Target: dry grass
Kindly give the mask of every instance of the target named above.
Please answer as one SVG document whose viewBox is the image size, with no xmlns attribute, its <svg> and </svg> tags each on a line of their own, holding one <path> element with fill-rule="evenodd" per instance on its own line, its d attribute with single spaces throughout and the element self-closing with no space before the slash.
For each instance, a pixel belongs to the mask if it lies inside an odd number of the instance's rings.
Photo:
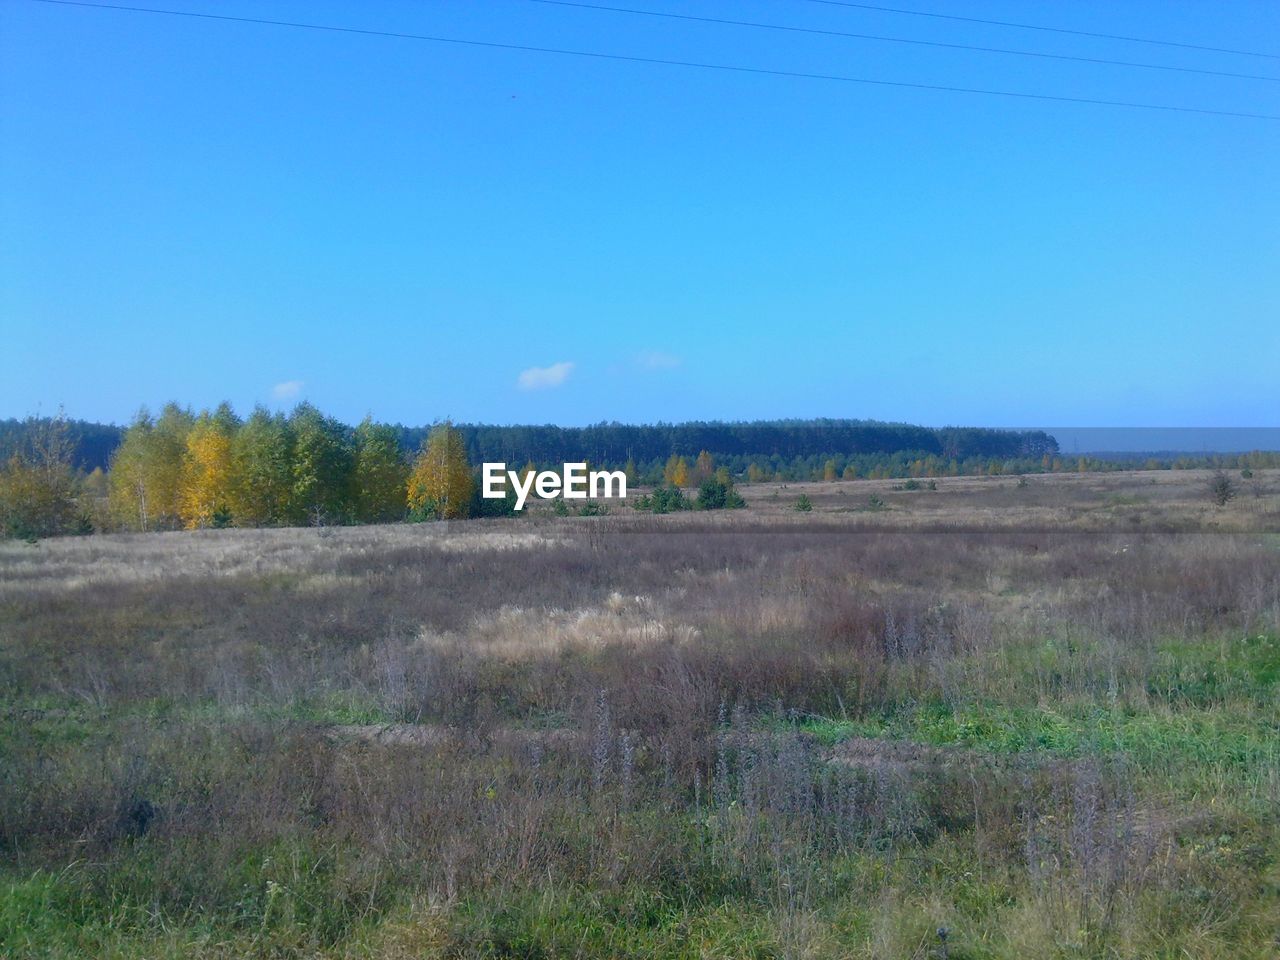
<svg viewBox="0 0 1280 960">
<path fill-rule="evenodd" d="M 944 480 L 938 491 L 896 492 L 889 481 L 746 487 L 750 510 L 715 514 L 516 519 L 439 525 L 108 536 L 0 546 L 0 828 L 10 895 L 0 913 L 0 950 L 10 955 L 237 956 L 930 956 L 1268 956 L 1275 946 L 1280 850 L 1280 543 L 1276 495 L 1209 508 L 1193 474 L 1133 474 Z M 801 491 L 815 504 L 808 515 L 790 509 Z M 859 509 L 874 490 L 886 508 Z"/>
</svg>

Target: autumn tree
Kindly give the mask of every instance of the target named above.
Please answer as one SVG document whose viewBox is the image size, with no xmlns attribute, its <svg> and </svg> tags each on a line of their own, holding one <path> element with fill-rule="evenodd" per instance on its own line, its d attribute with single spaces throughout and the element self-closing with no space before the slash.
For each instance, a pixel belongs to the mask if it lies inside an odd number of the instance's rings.
<svg viewBox="0 0 1280 960">
<path fill-rule="evenodd" d="M 191 413 L 170 402 L 163 410 L 159 418 L 153 420 L 145 410 L 141 411 L 125 435 L 113 458 L 109 478 L 109 506 L 114 520 L 128 528 L 143 530 L 171 528 L 179 524 L 182 512 L 182 487 L 187 435 L 193 423 Z"/>
<path fill-rule="evenodd" d="M 753 483 L 757 482 L 761 482 L 766 479 L 767 475 L 764 469 L 754 462 L 748 464 L 747 473 L 747 477 L 748 481 Z"/>
<path fill-rule="evenodd" d="M 833 459 L 827 459 L 824 464 L 822 479 L 827 482 L 831 482 L 837 480 L 837 462 Z"/>
<path fill-rule="evenodd" d="M 235 434 L 231 445 L 232 477 L 230 492 L 230 510 L 237 526 L 262 526 L 288 523 L 293 485 L 293 476 L 291 464 L 293 440 L 289 422 L 280 414 L 274 414 L 258 406 Z"/>
<path fill-rule="evenodd" d="M 113 522 L 131 529 L 146 530 L 151 527 L 152 507 L 146 474 L 147 452 L 155 422 L 144 409 L 137 414 L 112 457 L 108 477 L 108 505 Z"/>
<path fill-rule="evenodd" d="M 680 488 L 688 485 L 689 470 L 688 465 L 684 457 L 671 454 L 664 469 L 664 479 L 669 486 Z"/>
<path fill-rule="evenodd" d="M 0 466 L 0 536 L 34 539 L 59 534 L 73 529 L 76 518 L 76 505 L 74 496 L 73 451 L 65 417 L 60 413 L 56 418 L 28 421 L 27 441 L 23 449 L 14 452 L 7 462 Z"/>
<path fill-rule="evenodd" d="M 403 458 L 395 429 L 387 425 L 375 424 L 367 417 L 355 430 L 354 502 L 357 521 L 365 523 L 388 522 L 404 518 L 407 506 L 407 485 L 409 469 Z"/>
<path fill-rule="evenodd" d="M 707 450 L 702 449 L 696 459 L 692 472 L 691 482 L 695 486 L 699 486 L 713 476 L 715 467 L 714 458 Z"/>
<path fill-rule="evenodd" d="M 106 498 L 108 494 L 108 484 L 106 472 L 100 467 L 95 467 L 81 480 L 81 495 L 94 499 Z"/>
<path fill-rule="evenodd" d="M 415 515 L 447 519 L 466 517 L 469 511 L 473 483 L 473 479 L 462 434 L 446 421 L 433 428 L 414 463 L 408 482 L 408 506 Z"/>
<path fill-rule="evenodd" d="M 228 404 L 223 403 L 212 413 L 203 410 L 187 434 L 181 493 L 181 518 L 188 529 L 212 526 L 221 517 L 229 517 L 232 492 L 232 441 L 239 423 Z"/>
<path fill-rule="evenodd" d="M 304 402 L 296 408 L 290 420 L 293 437 L 291 465 L 292 481 L 289 516 L 291 520 L 321 524 L 347 518 L 350 514 L 354 455 L 345 427 L 334 419 L 325 416 L 311 404 Z"/>
</svg>

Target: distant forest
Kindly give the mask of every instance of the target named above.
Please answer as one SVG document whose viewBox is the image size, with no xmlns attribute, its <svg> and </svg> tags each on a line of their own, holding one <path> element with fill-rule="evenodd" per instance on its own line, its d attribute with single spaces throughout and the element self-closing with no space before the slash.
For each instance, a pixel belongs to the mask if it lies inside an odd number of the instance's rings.
<svg viewBox="0 0 1280 960">
<path fill-rule="evenodd" d="M 745 470 L 748 462 L 780 464 L 839 456 L 843 460 L 893 461 L 928 458 L 947 461 L 1035 460 L 1058 454 L 1058 443 L 1044 431 L 1013 431 L 977 428 L 934 428 L 864 420 L 816 419 L 745 422 L 694 422 L 675 424 L 633 425 L 606 423 L 586 427 L 458 425 L 471 462 L 502 461 L 515 465 L 530 462 L 542 467 L 583 460 L 598 466 L 620 469 L 629 461 L 640 466 L 661 465 L 672 455 L 694 458 L 705 449 L 720 462 Z M 76 467 L 85 472 L 109 468 L 111 456 L 123 439 L 126 427 L 70 419 L 68 427 Z M 0 462 L 22 449 L 35 420 L 0 420 Z M 394 426 L 405 456 L 416 454 L 432 428 Z"/>
</svg>

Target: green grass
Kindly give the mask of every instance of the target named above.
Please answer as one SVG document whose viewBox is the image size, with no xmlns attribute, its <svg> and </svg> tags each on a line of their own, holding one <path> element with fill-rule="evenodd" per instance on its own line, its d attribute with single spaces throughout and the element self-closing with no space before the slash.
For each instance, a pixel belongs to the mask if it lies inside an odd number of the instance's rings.
<svg viewBox="0 0 1280 960">
<path fill-rule="evenodd" d="M 1026 694 L 1049 664 L 1067 671 L 1062 659 L 1082 652 L 1060 643 L 1045 642 L 1026 649 L 1020 657 L 1006 658 L 1004 684 L 1011 696 L 951 705 L 936 697 L 859 719 L 808 716 L 792 721 L 776 718 L 763 721 L 770 729 L 797 728 L 828 747 L 852 738 L 880 738 L 959 747 L 1000 755 L 1040 753 L 1063 758 L 1122 755 L 1142 769 L 1193 782 L 1207 771 L 1236 771 L 1236 775 L 1273 771 L 1280 765 L 1280 640 L 1268 635 L 1224 641 L 1168 644 L 1158 649 L 1142 694 L 1108 705 L 1088 696 L 1063 697 L 1050 704 L 1028 703 Z"/>
</svg>

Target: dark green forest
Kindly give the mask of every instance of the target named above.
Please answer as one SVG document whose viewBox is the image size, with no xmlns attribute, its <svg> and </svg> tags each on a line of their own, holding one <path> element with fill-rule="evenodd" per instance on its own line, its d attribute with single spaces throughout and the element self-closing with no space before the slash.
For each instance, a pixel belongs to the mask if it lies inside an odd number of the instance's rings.
<svg viewBox="0 0 1280 960">
<path fill-rule="evenodd" d="M 629 460 L 639 465 L 665 462 L 671 454 L 693 458 L 705 449 L 721 463 L 738 464 L 743 471 L 748 461 L 793 465 L 797 459 L 840 457 L 882 460 L 898 453 L 910 461 L 931 456 L 943 460 L 1033 460 L 1059 452 L 1055 439 L 1042 431 L 1011 431 L 976 428 L 930 428 L 905 424 L 845 419 L 812 419 L 745 422 L 692 422 L 676 424 L 631 425 L 608 422 L 580 428 L 545 425 L 494 426 L 479 424 L 459 424 L 471 462 L 499 461 L 548 465 L 584 460 L 600 466 L 622 469 Z M 125 427 L 71 419 L 67 424 L 75 452 L 75 464 L 80 470 L 108 469 L 111 456 L 124 435 Z M 22 449 L 35 420 L 0 420 L 0 461 Z M 394 426 L 406 455 L 418 450 L 431 428 Z"/>
</svg>

